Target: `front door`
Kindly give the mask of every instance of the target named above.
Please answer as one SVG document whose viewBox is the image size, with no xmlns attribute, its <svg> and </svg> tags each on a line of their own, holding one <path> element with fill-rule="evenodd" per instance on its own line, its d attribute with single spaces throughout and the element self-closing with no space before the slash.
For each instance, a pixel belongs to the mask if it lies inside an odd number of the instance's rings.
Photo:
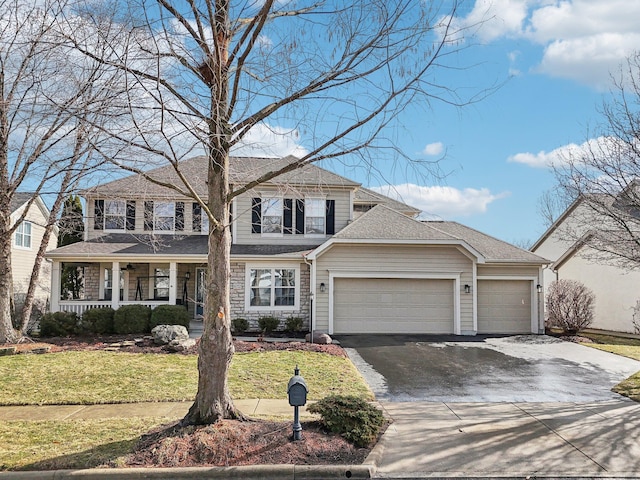
<svg viewBox="0 0 640 480">
<path fill-rule="evenodd" d="M 206 274 L 206 268 L 196 268 L 196 301 L 195 314 L 196 318 L 202 318 L 204 311 L 205 286 Z"/>
</svg>

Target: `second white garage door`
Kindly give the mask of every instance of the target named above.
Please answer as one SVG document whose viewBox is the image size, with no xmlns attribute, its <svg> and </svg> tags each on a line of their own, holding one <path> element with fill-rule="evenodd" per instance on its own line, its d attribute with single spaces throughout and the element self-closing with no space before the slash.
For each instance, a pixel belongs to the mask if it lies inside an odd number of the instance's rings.
<svg viewBox="0 0 640 480">
<path fill-rule="evenodd" d="M 454 280 L 421 279 L 335 278 L 334 283 L 334 302 L 333 329 L 334 333 L 454 333 Z"/>
<path fill-rule="evenodd" d="M 531 333 L 532 305 L 531 307 L 532 282 L 523 280 L 478 280 L 478 333 L 502 333 L 506 334 Z"/>
</svg>

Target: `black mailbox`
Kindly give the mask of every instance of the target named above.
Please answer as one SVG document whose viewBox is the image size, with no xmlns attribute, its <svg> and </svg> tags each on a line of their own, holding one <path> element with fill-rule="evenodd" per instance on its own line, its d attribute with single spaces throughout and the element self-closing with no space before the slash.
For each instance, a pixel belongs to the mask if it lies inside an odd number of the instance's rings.
<svg viewBox="0 0 640 480">
<path fill-rule="evenodd" d="M 299 371 L 296 366 L 295 374 L 289 381 L 287 390 L 288 394 L 288 398 L 290 406 L 298 407 L 306 404 L 308 389 L 305 381 L 303 377 L 299 375 Z"/>
</svg>

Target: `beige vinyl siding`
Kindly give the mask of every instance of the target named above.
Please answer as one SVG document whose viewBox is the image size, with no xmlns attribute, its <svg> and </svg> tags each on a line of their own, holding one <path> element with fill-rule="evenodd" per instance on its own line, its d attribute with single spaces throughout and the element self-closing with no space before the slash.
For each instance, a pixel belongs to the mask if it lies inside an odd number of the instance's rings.
<svg viewBox="0 0 640 480">
<path fill-rule="evenodd" d="M 284 243 L 302 245 L 319 244 L 329 237 L 307 236 L 300 234 L 290 234 L 272 237 L 252 233 L 252 211 L 252 198 L 271 195 L 286 198 L 296 198 L 313 197 L 324 198 L 328 200 L 335 200 L 335 230 L 336 234 L 348 224 L 350 217 L 350 189 L 298 190 L 292 187 L 286 190 L 264 187 L 259 190 L 239 196 L 236 200 L 236 207 L 235 228 L 236 236 L 233 243 L 242 244 L 280 244 Z"/>
<path fill-rule="evenodd" d="M 330 272 L 337 276 L 342 272 L 368 272 L 371 278 L 389 276 L 410 278 L 411 277 L 447 275 L 460 275 L 461 288 L 466 284 L 472 284 L 473 276 L 473 262 L 455 247 L 449 246 L 376 245 L 356 244 L 344 245 L 335 244 L 316 259 L 317 278 L 315 296 L 316 308 L 315 327 L 320 330 L 329 331 L 329 289 L 325 292 L 320 292 L 320 284 L 329 285 L 329 276 Z M 471 294 L 460 293 L 460 305 L 461 333 L 473 333 L 473 298 Z"/>
<path fill-rule="evenodd" d="M 34 203 L 24 220 L 31 222 L 31 247 L 28 249 L 16 247 L 15 242 L 15 231 L 12 236 L 12 265 L 14 289 L 14 294 L 19 295 L 26 293 L 31 277 L 33 267 L 38 250 L 43 237 L 45 228 L 44 226 L 47 221 L 39 207 Z M 36 292 L 36 298 L 45 299 L 49 296 L 50 284 L 50 263 L 43 260 Z M 57 242 L 57 236 L 52 233 L 47 250 L 55 249 Z M 22 214 L 23 210 L 21 207 L 11 215 L 14 221 Z"/>
<path fill-rule="evenodd" d="M 539 273 L 539 266 L 519 265 L 485 265 L 479 264 L 477 270 L 477 276 L 513 276 L 534 277 L 538 277 Z"/>
</svg>

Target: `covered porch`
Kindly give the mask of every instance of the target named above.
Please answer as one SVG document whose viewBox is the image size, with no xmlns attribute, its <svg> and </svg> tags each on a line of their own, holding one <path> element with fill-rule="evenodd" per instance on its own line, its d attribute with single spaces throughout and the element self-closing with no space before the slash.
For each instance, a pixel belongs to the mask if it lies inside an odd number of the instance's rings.
<svg viewBox="0 0 640 480">
<path fill-rule="evenodd" d="M 206 273 L 206 265 L 200 261 L 194 262 L 154 260 L 147 262 L 118 260 L 109 262 L 105 261 L 87 262 L 53 260 L 51 272 L 51 311 L 65 311 L 74 312 L 80 316 L 88 309 L 110 307 L 116 310 L 124 305 L 139 304 L 154 308 L 159 305 L 183 305 L 194 319 L 201 319 L 203 314 Z M 71 268 L 81 284 L 75 289 L 71 290 L 66 285 L 66 277 Z"/>
</svg>

